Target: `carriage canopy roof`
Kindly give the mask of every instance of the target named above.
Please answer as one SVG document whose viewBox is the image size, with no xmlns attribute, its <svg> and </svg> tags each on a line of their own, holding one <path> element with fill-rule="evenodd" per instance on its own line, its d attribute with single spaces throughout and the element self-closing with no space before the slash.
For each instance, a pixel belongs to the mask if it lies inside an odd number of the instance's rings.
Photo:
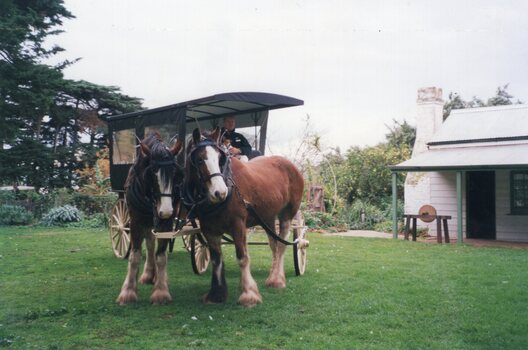
<svg viewBox="0 0 528 350">
<path fill-rule="evenodd" d="M 188 122 L 213 119 L 221 117 L 255 113 L 257 112 L 288 107 L 303 105 L 304 101 L 283 95 L 258 92 L 235 92 L 233 93 L 225 93 L 165 106 L 157 108 L 130 113 L 107 117 L 106 121 L 111 122 L 124 119 L 133 118 L 139 116 L 147 117 L 150 115 L 154 115 L 177 109 L 186 109 L 186 118 Z"/>
</svg>

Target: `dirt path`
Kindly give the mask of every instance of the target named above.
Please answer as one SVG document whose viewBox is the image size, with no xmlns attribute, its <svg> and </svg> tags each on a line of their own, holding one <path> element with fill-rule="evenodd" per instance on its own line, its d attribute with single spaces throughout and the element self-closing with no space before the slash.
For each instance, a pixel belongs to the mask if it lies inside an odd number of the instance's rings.
<svg viewBox="0 0 528 350">
<path fill-rule="evenodd" d="M 491 240 L 475 239 L 465 239 L 464 243 L 475 246 L 480 247 L 497 247 L 519 249 L 528 249 L 528 242 L 512 242 Z M 361 237 L 380 238 L 391 238 L 393 237 L 392 233 L 379 232 L 375 231 L 361 230 L 350 230 L 350 231 L 334 233 L 324 233 L 324 235 L 333 236 Z M 417 240 L 420 242 L 431 243 L 436 243 L 436 236 L 434 237 L 427 237 L 426 239 L 420 238 Z M 457 239 L 452 237 L 449 244 L 456 244 Z M 403 239 L 403 236 L 399 235 L 398 239 Z"/>
</svg>

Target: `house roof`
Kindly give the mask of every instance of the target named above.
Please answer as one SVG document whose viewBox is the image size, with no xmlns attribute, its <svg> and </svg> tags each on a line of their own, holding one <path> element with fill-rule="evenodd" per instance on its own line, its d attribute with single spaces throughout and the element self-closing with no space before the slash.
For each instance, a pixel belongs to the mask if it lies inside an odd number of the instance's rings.
<svg viewBox="0 0 528 350">
<path fill-rule="evenodd" d="M 511 105 L 503 106 L 454 110 L 428 144 L 428 150 L 412 157 L 408 160 L 390 168 L 395 171 L 425 171 L 458 170 L 513 169 L 521 168 L 528 169 L 528 105 Z"/>
<path fill-rule="evenodd" d="M 441 145 L 480 142 L 506 141 L 511 140 L 528 139 L 528 105 L 521 104 L 513 105 L 453 110 L 448 118 L 427 145 Z"/>
</svg>

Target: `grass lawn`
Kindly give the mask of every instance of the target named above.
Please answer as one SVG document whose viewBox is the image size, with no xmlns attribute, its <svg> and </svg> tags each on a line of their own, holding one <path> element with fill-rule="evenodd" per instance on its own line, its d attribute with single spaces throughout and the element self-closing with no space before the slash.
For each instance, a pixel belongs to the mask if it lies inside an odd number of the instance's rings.
<svg viewBox="0 0 528 350">
<path fill-rule="evenodd" d="M 528 349 L 528 251 L 503 248 L 478 248 L 462 245 L 440 245 L 372 238 L 326 237 L 311 233 L 307 270 L 303 277 L 295 277 L 290 249 L 286 257 L 287 288 L 283 290 L 267 289 L 264 285 L 271 259 L 269 248 L 264 246 L 250 246 L 253 274 L 261 290 L 264 303 L 251 310 L 237 306 L 239 271 L 232 246 L 224 247 L 227 280 L 231 292 L 225 305 L 203 305 L 199 299 L 209 289 L 210 273 L 198 277 L 192 273 L 190 258 L 178 242 L 169 259 L 170 288 L 174 301 L 167 306 L 150 306 L 149 301 L 151 286 L 140 286 L 138 304 L 122 307 L 114 304 L 126 272 L 126 262 L 113 257 L 107 232 L 93 229 L 31 228 L 0 227 L 0 347 L 15 349 L 159 349 L 167 348 L 274 349 Z"/>
</svg>

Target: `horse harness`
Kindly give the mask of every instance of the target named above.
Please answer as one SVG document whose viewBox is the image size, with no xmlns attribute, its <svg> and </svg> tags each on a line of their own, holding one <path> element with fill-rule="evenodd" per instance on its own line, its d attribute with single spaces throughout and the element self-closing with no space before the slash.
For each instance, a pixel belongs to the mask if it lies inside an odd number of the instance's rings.
<svg viewBox="0 0 528 350">
<path fill-rule="evenodd" d="M 229 203 L 232 198 L 232 192 L 234 191 L 248 212 L 253 215 L 257 222 L 272 239 L 286 245 L 296 245 L 298 241 L 290 242 L 281 237 L 271 228 L 266 223 L 260 216 L 253 205 L 249 201 L 245 200 L 232 176 L 231 163 L 231 159 L 233 156 L 221 149 L 213 140 L 205 139 L 196 144 L 189 152 L 189 158 L 192 166 L 196 168 L 200 180 L 200 184 L 203 185 L 213 177 L 218 176 L 223 178 L 228 188 L 228 194 L 225 200 L 217 204 L 213 204 L 209 203 L 206 196 L 202 194 L 198 194 L 199 199 L 194 197 L 188 184 L 185 184 L 181 190 L 181 196 L 183 203 L 189 210 L 187 216 L 187 222 L 192 221 L 197 217 L 195 211 L 201 212 L 202 214 L 211 215 L 223 209 Z M 200 148 L 210 146 L 220 151 L 220 164 L 221 173 L 214 173 L 207 176 L 203 177 L 197 166 L 193 161 L 193 153 Z"/>
</svg>

